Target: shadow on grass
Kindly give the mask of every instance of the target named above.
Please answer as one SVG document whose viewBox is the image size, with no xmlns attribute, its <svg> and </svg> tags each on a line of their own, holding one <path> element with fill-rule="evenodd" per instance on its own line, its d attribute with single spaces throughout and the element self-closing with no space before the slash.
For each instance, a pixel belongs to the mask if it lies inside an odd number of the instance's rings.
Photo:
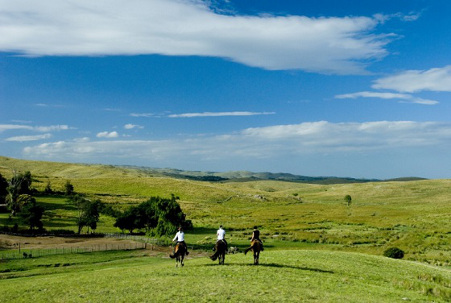
<svg viewBox="0 0 451 303">
<path fill-rule="evenodd" d="M 224 265 L 219 265 L 217 261 L 212 261 L 212 263 L 211 264 L 201 265 L 195 265 L 201 267 L 205 266 L 209 267 L 213 266 L 233 266 L 254 267 L 267 267 L 276 268 L 289 269 L 293 269 L 305 271 L 309 271 L 323 273 L 333 274 L 336 272 L 332 271 L 315 268 L 311 268 L 303 266 L 287 265 L 283 264 L 269 263 L 262 263 L 258 265 L 255 265 L 251 263 L 246 264 L 240 263 L 227 263 L 227 260 Z"/>
</svg>

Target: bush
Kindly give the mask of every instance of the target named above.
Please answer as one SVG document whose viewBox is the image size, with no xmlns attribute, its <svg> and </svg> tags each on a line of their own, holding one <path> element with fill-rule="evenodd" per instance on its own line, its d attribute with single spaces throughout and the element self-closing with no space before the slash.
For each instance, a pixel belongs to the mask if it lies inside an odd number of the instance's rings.
<svg viewBox="0 0 451 303">
<path fill-rule="evenodd" d="M 394 247 L 393 247 L 384 251 L 384 256 L 396 259 L 402 259 L 404 256 L 404 251 L 398 248 Z"/>
</svg>

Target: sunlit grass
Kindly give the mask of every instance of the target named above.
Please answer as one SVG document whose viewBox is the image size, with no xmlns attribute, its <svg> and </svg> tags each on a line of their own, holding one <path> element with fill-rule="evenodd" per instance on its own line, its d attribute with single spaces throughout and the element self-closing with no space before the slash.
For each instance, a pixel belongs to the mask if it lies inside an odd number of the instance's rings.
<svg viewBox="0 0 451 303">
<path fill-rule="evenodd" d="M 220 266 L 205 257 L 186 260 L 185 267 L 175 269 L 173 260 L 159 257 L 147 257 L 140 252 L 116 252 L 85 254 L 69 256 L 51 256 L 43 258 L 13 261 L 9 267 L 9 272 L 0 274 L 0 286 L 2 290 L 2 299 L 6 302 L 166 302 L 176 299 L 189 302 L 226 301 L 241 302 L 286 302 L 306 301 L 311 302 L 395 302 L 405 300 L 416 302 L 447 302 L 451 297 L 450 285 L 451 281 L 451 271 L 411 262 L 361 254 L 311 250 L 279 251 L 262 252 L 259 266 L 252 265 L 251 256 L 237 255 L 227 255 L 225 266 Z"/>
</svg>

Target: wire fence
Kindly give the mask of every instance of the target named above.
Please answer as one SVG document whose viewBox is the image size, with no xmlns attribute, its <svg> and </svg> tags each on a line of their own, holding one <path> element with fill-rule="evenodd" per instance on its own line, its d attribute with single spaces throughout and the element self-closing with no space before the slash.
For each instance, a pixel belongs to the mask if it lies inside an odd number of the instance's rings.
<svg viewBox="0 0 451 303">
<path fill-rule="evenodd" d="M 125 242 L 117 241 L 117 243 L 94 244 L 87 246 L 79 245 L 81 246 L 61 247 L 43 248 L 29 249 L 19 244 L 17 244 L 15 249 L 0 251 L 0 260 L 4 260 L 26 258 L 32 258 L 44 256 L 64 254 L 89 253 L 93 252 L 108 251 L 149 249 L 153 250 L 155 246 L 171 246 L 171 240 L 164 238 L 159 239 L 157 238 L 151 238 L 146 236 L 123 234 L 104 234 L 99 236 L 101 237 L 118 239 L 131 241 L 133 242 Z"/>
<path fill-rule="evenodd" d="M 148 247 L 148 243 L 138 242 L 133 243 L 113 243 L 93 245 L 88 246 L 84 247 L 57 247 L 45 249 L 34 249 L 22 248 L 18 247 L 17 249 L 4 251 L 0 251 L 0 260 L 16 259 L 25 258 L 32 258 L 53 255 L 66 254 L 87 253 L 103 251 L 135 250 L 144 249 Z"/>
</svg>

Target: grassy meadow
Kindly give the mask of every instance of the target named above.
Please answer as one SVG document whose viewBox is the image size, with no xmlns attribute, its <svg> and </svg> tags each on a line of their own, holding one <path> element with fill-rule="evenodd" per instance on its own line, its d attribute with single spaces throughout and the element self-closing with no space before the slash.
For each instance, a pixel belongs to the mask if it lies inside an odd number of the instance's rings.
<svg viewBox="0 0 451 303">
<path fill-rule="evenodd" d="M 395 302 L 399 301 L 426 302 L 448 302 L 451 298 L 451 180 L 425 180 L 355 183 L 323 185 L 270 180 L 209 182 L 167 177 L 139 170 L 108 166 L 26 161 L 0 157 L 0 173 L 7 178 L 11 177 L 14 169 L 19 172 L 30 171 L 33 177 L 32 187 L 42 192 L 49 181 L 54 191 L 63 191 L 65 182 L 70 181 L 74 186 L 75 191 L 122 209 L 147 200 L 151 196 L 169 197 L 174 194 L 195 229 L 186 233 L 186 241 L 191 248 L 203 253 L 204 257 L 189 257 L 184 268 L 175 269 L 173 261 L 167 258 L 169 251 L 158 256 L 149 256 L 145 250 L 59 255 L 27 259 L 18 259 L 0 263 L 0 285 L 5 295 L 0 298 L 0 302 L 67 302 L 110 301 L 114 302 L 167 301 L 182 295 L 184 301 L 201 302 L 230 300 L 247 302 L 264 301 L 282 301 L 351 302 Z M 266 248 L 261 257 L 260 266 L 252 266 L 251 255 L 227 255 L 225 266 L 218 266 L 207 258 L 205 250 L 213 246 L 216 230 L 220 223 L 225 226 L 229 246 L 247 247 L 253 226 L 259 225 Z M 46 209 L 43 220 L 44 226 L 48 231 L 65 230 L 76 231 L 75 220 L 76 211 L 63 195 L 45 195 L 41 193 L 36 196 L 36 201 Z M 120 233 L 114 226 L 115 219 L 101 214 L 96 233 Z M 381 256 L 389 247 L 398 247 L 405 252 L 404 260 L 395 260 Z M 0 213 L 0 226 L 10 226 L 19 221 L 9 218 L 8 213 Z M 343 198 L 348 194 L 353 198 L 349 207 Z"/>
<path fill-rule="evenodd" d="M 218 224 L 224 224 L 229 241 L 233 245 L 246 246 L 254 224 L 260 226 L 263 240 L 270 249 L 292 249 L 302 248 L 352 251 L 380 255 L 389 247 L 398 247 L 405 251 L 405 258 L 441 266 L 450 266 L 451 254 L 451 180 L 425 180 L 398 182 L 377 182 L 323 185 L 276 181 L 223 182 L 218 183 L 187 180 L 148 175 L 139 170 L 97 165 L 86 165 L 30 161 L 0 157 L 0 173 L 6 177 L 11 176 L 13 170 L 20 171 L 30 170 L 34 179 L 32 186 L 42 192 L 49 181 L 53 190 L 63 191 L 64 185 L 69 179 L 76 191 L 101 200 L 122 209 L 146 200 L 151 196 L 169 197 L 172 193 L 180 198 L 179 202 L 188 219 L 192 220 L 195 227 L 187 236 L 192 245 L 203 245 L 212 243 Z M 44 225 L 47 230 L 76 230 L 74 222 L 75 209 L 61 196 L 40 196 L 36 200 L 47 209 L 44 219 Z M 101 215 L 97 232 L 121 232 L 113 227 L 114 218 Z M 13 224 L 4 212 L 0 217 L 0 225 Z M 343 199 L 345 195 L 352 195 L 352 203 L 348 207 Z"/>
<path fill-rule="evenodd" d="M 173 260 L 167 258 L 165 254 L 149 257 L 145 250 L 130 252 L 126 251 L 50 256 L 33 259 L 14 260 L 8 263 L 7 269 L 0 272 L 1 302 L 165 302 L 179 300 L 186 302 L 210 302 L 214 301 L 251 302 L 396 302 L 406 301 L 413 302 L 448 302 L 451 298 L 451 274 L 449 270 L 419 263 L 363 254 L 310 250 L 276 250 L 264 251 L 261 256 L 261 265 L 257 266 L 252 265 L 252 256 L 240 254 L 226 256 L 226 265 L 221 266 L 205 257 L 188 258 L 183 268 L 175 268 Z"/>
</svg>

